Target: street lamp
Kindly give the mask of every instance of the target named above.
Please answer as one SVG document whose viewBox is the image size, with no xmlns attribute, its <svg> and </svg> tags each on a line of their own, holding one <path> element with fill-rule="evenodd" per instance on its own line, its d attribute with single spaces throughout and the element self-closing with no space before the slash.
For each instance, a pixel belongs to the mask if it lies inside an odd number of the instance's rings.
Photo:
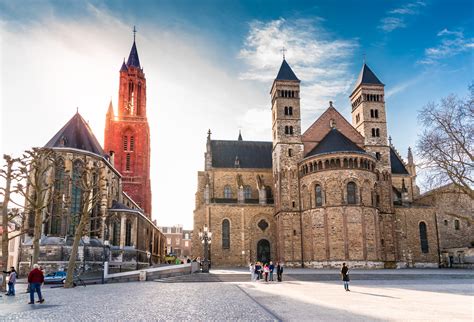
<svg viewBox="0 0 474 322">
<path fill-rule="evenodd" d="M 209 249 L 209 244 L 211 244 L 212 234 L 209 230 L 207 226 L 203 226 L 203 231 L 199 232 L 199 237 L 201 241 L 204 246 L 204 259 L 202 262 L 202 272 L 205 273 L 209 273 L 209 268 L 210 264 L 208 259 Z"/>
<path fill-rule="evenodd" d="M 107 251 L 106 251 L 109 246 L 109 240 L 104 240 L 103 243 L 103 267 L 102 280 L 102 284 L 105 284 L 105 273 L 106 269 L 105 264 L 107 255 Z"/>
</svg>

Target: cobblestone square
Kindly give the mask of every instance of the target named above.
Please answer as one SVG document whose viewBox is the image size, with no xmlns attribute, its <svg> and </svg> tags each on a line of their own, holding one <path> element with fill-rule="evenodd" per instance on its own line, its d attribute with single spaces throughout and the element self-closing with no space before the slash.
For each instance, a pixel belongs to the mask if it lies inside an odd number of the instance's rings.
<svg viewBox="0 0 474 322">
<path fill-rule="evenodd" d="M 460 271 L 448 275 L 441 272 L 434 274 L 434 270 L 424 273 L 409 271 L 404 272 L 382 271 L 355 273 L 351 286 L 351 292 L 345 292 L 340 282 L 326 279 L 335 272 L 317 272 L 306 270 L 290 270 L 282 283 L 250 282 L 250 276 L 242 270 L 222 270 L 207 274 L 199 274 L 167 281 L 121 283 L 105 285 L 91 285 L 69 289 L 45 287 L 43 293 L 46 300 L 44 304 L 27 305 L 26 284 L 19 284 L 16 297 L 0 297 L 0 320 L 98 320 L 102 321 L 121 320 L 193 320 L 206 321 L 210 320 L 231 321 L 237 320 L 318 321 L 378 320 L 393 321 L 409 320 L 472 321 L 474 317 L 473 310 L 474 294 L 472 272 Z M 371 276 L 376 279 L 370 280 L 366 276 Z"/>
</svg>

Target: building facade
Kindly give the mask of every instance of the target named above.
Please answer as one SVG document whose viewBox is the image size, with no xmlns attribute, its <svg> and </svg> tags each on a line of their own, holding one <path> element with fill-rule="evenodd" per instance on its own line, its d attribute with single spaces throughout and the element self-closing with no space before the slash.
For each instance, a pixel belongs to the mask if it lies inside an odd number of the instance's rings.
<svg viewBox="0 0 474 322">
<path fill-rule="evenodd" d="M 114 155 L 114 166 L 122 175 L 123 189 L 144 211 L 145 215 L 151 218 L 150 152 L 150 132 L 147 117 L 146 92 L 146 78 L 142 67 L 141 67 L 136 45 L 134 40 L 127 62 L 124 61 L 120 70 L 119 84 L 118 111 L 116 116 L 111 101 L 106 116 L 104 142 L 104 150 L 109 154 Z"/>
<path fill-rule="evenodd" d="M 166 254 L 172 254 L 181 259 L 190 258 L 192 255 L 192 230 L 184 230 L 182 225 L 175 225 L 173 226 L 161 226 L 160 229 L 163 233 L 166 239 Z"/>
<path fill-rule="evenodd" d="M 350 98 L 352 109 L 352 122 L 348 122 L 332 104 L 303 132 L 301 128 L 300 93 L 300 81 L 284 59 L 270 92 L 272 111 L 272 142 L 245 141 L 240 134 L 236 141 L 212 140 L 210 130 L 207 139 L 204 171 L 199 171 L 194 216 L 194 232 L 200 232 L 206 225 L 214 235 L 209 255 L 214 266 L 244 266 L 253 261 L 281 261 L 290 266 L 335 267 L 347 261 L 351 267 L 381 268 L 386 267 L 439 267 L 439 256 L 436 209 L 434 203 L 418 203 L 419 190 L 416 184 L 416 171 L 411 150 L 405 163 L 388 136 L 383 84 L 365 63 L 362 68 Z M 203 249 L 197 234 L 193 235 L 193 256 L 203 256 Z"/>
</svg>

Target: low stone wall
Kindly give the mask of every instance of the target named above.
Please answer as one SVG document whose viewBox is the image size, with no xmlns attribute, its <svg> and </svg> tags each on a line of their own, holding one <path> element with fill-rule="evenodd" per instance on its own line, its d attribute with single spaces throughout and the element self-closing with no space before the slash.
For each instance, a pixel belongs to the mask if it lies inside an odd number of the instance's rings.
<svg viewBox="0 0 474 322">
<path fill-rule="evenodd" d="M 140 274 L 144 277 L 146 281 L 152 281 L 158 279 L 176 276 L 186 275 L 191 274 L 199 270 L 199 264 L 195 262 L 189 263 L 177 265 L 173 265 L 132 271 L 127 272 L 117 273 L 110 274 L 106 273 L 105 278 L 107 283 L 141 281 Z"/>
<path fill-rule="evenodd" d="M 384 268 L 384 262 L 380 261 L 306 261 L 304 264 L 306 268 L 324 269 L 338 268 L 339 269 L 341 268 L 343 263 L 345 263 L 351 268 L 375 269 L 380 269 Z M 301 267 L 301 262 L 293 262 L 284 264 L 288 267 Z"/>
</svg>

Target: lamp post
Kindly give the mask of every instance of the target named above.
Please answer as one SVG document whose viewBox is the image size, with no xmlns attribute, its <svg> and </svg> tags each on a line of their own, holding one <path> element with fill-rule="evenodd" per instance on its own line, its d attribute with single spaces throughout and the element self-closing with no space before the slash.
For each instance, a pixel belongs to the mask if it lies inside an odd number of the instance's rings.
<svg viewBox="0 0 474 322">
<path fill-rule="evenodd" d="M 106 265 L 107 249 L 109 246 L 109 242 L 108 240 L 104 240 L 103 245 L 103 267 L 102 280 L 102 284 L 105 284 L 105 277 Z M 108 261 L 107 262 L 108 264 Z"/>
<path fill-rule="evenodd" d="M 202 272 L 205 273 L 209 273 L 209 267 L 210 265 L 208 257 L 209 253 L 209 244 L 211 244 L 212 236 L 212 232 L 210 232 L 207 226 L 203 226 L 203 231 L 199 232 L 199 237 L 204 247 L 204 258 L 202 262 Z"/>
</svg>

